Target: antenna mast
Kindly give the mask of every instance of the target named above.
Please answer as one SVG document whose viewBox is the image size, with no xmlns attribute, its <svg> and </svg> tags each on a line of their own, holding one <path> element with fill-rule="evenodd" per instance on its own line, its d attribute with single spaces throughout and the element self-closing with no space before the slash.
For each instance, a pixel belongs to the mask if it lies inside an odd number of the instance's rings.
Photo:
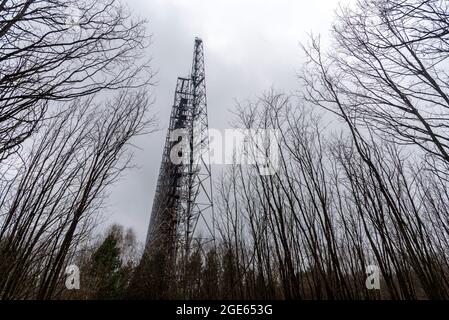
<svg viewBox="0 0 449 320">
<path fill-rule="evenodd" d="M 159 175 L 146 242 L 146 254 L 163 254 L 168 267 L 175 265 L 177 257 L 189 257 L 191 247 L 196 244 L 205 244 L 215 241 L 215 221 L 213 203 L 209 140 L 204 57 L 203 41 L 196 37 L 194 48 L 192 68 L 190 77 L 186 78 L 179 77 L 177 81 L 174 102 L 172 109 Z"/>
</svg>

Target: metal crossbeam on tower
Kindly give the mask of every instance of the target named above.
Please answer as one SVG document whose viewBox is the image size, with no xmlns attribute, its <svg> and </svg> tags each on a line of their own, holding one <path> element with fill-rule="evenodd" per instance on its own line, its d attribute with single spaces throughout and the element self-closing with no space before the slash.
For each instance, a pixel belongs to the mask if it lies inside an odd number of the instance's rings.
<svg viewBox="0 0 449 320">
<path fill-rule="evenodd" d="M 202 243 L 214 241 L 214 219 L 211 172 L 205 74 L 203 43 L 201 39 L 197 38 L 195 40 L 192 68 L 190 77 L 186 78 L 179 77 L 177 81 L 175 96 L 170 118 L 169 126 L 165 143 L 146 242 L 146 250 L 151 256 L 152 252 L 163 252 L 170 262 L 177 254 L 188 255 L 194 239 Z M 181 164 L 173 160 L 173 151 L 182 158 Z"/>
</svg>

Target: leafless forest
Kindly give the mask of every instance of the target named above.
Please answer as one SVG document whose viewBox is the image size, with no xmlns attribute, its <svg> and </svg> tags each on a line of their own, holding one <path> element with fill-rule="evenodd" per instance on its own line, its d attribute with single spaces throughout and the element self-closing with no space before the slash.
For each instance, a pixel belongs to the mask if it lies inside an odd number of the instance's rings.
<svg viewBox="0 0 449 320">
<path fill-rule="evenodd" d="M 115 224 L 99 236 L 95 230 L 102 221 L 98 215 L 108 196 L 108 190 L 133 163 L 133 137 L 154 132 L 157 123 L 153 110 L 154 66 L 148 58 L 152 30 L 145 20 L 139 20 L 118 0 L 0 0 L 0 299 L 449 299 L 449 2 L 445 0 L 360 0 L 351 6 L 337 8 L 328 46 L 321 46 L 319 35 L 312 35 L 297 52 L 308 60 L 298 68 L 296 96 L 269 88 L 250 101 L 235 105 L 235 127 L 279 130 L 280 167 L 274 175 L 260 176 L 258 166 L 227 166 L 214 183 L 214 204 L 217 218 L 215 245 L 193 241 L 188 255 L 177 256 L 174 267 L 168 268 L 163 253 L 148 258 L 133 232 Z M 66 290 L 66 266 L 78 264 L 82 282 L 79 290 Z M 372 265 L 380 268 L 381 290 L 369 290 L 366 286 L 366 267 Z M 77 26 L 67 22 L 67 7 L 82 8 Z"/>
</svg>

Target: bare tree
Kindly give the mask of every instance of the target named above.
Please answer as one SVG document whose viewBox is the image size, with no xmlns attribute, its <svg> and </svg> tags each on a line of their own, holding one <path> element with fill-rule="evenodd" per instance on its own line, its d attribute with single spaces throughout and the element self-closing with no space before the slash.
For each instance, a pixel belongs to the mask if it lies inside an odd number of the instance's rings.
<svg viewBox="0 0 449 320">
<path fill-rule="evenodd" d="M 55 101 L 67 101 L 94 94 L 102 90 L 138 87 L 146 84 L 152 79 L 147 60 L 143 55 L 143 49 L 148 46 L 149 39 L 145 32 L 145 21 L 133 19 L 130 14 L 120 2 L 115 0 L 29 0 L 23 1 L 7 0 L 0 3 L 0 160 L 6 158 L 17 150 L 21 143 L 31 135 L 46 116 L 46 110 L 53 105 Z"/>
<path fill-rule="evenodd" d="M 373 129 L 373 133 L 386 140 L 408 145 L 419 146 L 426 156 L 435 157 L 443 162 L 443 167 L 435 168 L 446 172 L 449 159 L 448 110 L 449 110 L 447 62 L 449 47 L 448 25 L 449 17 L 449 8 L 446 0 L 410 0 L 404 1 L 364 0 L 358 2 L 355 8 L 349 7 L 341 10 L 334 27 L 332 37 L 334 50 L 329 54 L 321 52 L 318 38 L 313 39 L 310 48 L 305 48 L 312 68 L 306 68 L 306 73 L 302 76 L 308 92 L 307 99 L 341 116 L 354 124 Z"/>
<path fill-rule="evenodd" d="M 75 101 L 61 114 L 45 124 L 34 140 L 29 153 L 18 167 L 16 176 L 11 182 L 10 192 L 2 195 L 4 204 L 1 208 L 0 238 L 4 241 L 2 254 L 15 253 L 8 265 L 1 267 L 5 270 L 0 281 L 0 291 L 4 299 L 23 297 L 33 297 L 41 299 L 47 299 L 52 297 L 67 263 L 80 240 L 93 225 L 93 219 L 102 205 L 107 189 L 129 165 L 131 158 L 128 145 L 132 137 L 152 129 L 154 120 L 147 115 L 149 102 L 145 91 L 136 92 L 125 90 L 120 92 L 103 106 L 94 103 L 92 99 Z M 30 280 L 30 285 L 25 287 L 20 284 L 26 279 Z"/>
</svg>

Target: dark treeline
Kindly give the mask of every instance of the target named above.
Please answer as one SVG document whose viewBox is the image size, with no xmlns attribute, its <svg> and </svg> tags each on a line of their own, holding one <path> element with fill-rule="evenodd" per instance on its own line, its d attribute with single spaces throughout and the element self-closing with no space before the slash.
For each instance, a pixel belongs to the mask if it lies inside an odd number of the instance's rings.
<svg viewBox="0 0 449 320">
<path fill-rule="evenodd" d="M 319 37 L 311 36 L 309 44 L 303 47 L 307 60 L 298 76 L 299 96 L 291 96 L 271 89 L 256 100 L 236 106 L 235 125 L 241 128 L 278 129 L 278 169 L 273 175 L 261 175 L 259 166 L 229 166 L 215 184 L 216 243 L 193 241 L 188 256 L 180 255 L 169 269 L 163 252 L 143 255 L 132 232 L 115 225 L 94 241 L 92 230 L 108 188 L 129 165 L 128 141 L 134 136 L 153 127 L 146 115 L 149 104 L 145 89 L 151 78 L 146 62 L 139 59 L 146 44 L 143 22 L 131 23 L 128 14 L 116 1 L 89 1 L 81 20 L 81 41 L 69 41 L 64 37 L 73 37 L 63 19 L 61 6 L 53 1 L 30 1 L 18 6 L 14 1 L 1 4 L 0 37 L 0 142 L 0 298 L 6 299 L 310 299 L 449 299 L 449 63 L 449 2 L 442 0 L 362 0 L 350 7 L 339 9 L 331 34 L 330 48 L 322 51 Z M 64 269 L 69 264 L 78 264 L 81 274 L 81 289 L 72 291 L 64 289 Z M 377 267 L 381 273 L 380 290 L 369 290 L 366 286 L 368 265 Z M 98 99 L 101 92 L 113 93 L 111 100 Z M 257 146 L 270 151 L 273 146 Z M 102 21 L 92 18 L 101 13 Z"/>
</svg>

